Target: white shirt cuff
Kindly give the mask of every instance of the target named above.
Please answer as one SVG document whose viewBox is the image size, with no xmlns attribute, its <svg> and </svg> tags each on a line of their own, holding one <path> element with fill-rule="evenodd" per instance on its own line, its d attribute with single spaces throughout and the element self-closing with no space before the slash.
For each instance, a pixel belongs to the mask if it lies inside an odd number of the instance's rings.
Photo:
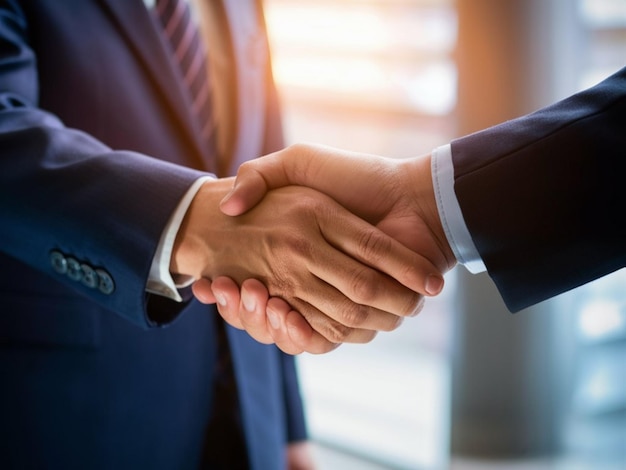
<svg viewBox="0 0 626 470">
<path fill-rule="evenodd" d="M 486 271 L 485 265 L 472 239 L 462 214 L 454 189 L 454 168 L 452 160 L 451 144 L 436 148 L 431 154 L 431 169 L 438 211 L 449 244 L 458 262 L 466 267 L 470 272 L 475 274 Z"/>
<path fill-rule="evenodd" d="M 185 194 L 170 218 L 162 234 L 154 257 L 152 263 L 146 288 L 147 292 L 167 297 L 178 302 L 182 302 L 182 298 L 177 289 L 188 286 L 195 280 L 188 277 L 177 277 L 176 283 L 169 270 L 174 242 L 183 219 L 193 199 L 203 183 L 209 180 L 216 179 L 212 176 L 205 176 L 196 180 Z"/>
</svg>

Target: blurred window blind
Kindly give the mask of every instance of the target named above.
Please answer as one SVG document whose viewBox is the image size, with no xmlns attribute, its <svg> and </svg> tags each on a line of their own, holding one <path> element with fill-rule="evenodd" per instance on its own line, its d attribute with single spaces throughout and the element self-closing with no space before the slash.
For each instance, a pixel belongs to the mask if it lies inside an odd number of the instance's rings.
<svg viewBox="0 0 626 470">
<path fill-rule="evenodd" d="M 455 103 L 456 74 L 452 54 L 456 38 L 456 18 L 452 0 L 265 0 L 266 16 L 272 41 L 275 77 L 287 100 L 323 106 L 433 115 L 445 115 L 453 110 Z"/>
<path fill-rule="evenodd" d="M 584 31 L 587 37 L 587 43 L 585 65 L 580 78 L 581 89 L 596 83 L 626 65 L 626 0 L 579 0 L 579 10 Z"/>
</svg>

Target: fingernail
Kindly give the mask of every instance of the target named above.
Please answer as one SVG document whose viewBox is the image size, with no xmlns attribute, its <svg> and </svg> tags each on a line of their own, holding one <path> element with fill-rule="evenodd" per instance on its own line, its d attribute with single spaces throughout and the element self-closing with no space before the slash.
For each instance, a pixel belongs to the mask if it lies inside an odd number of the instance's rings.
<svg viewBox="0 0 626 470">
<path fill-rule="evenodd" d="M 231 188 L 231 191 L 223 197 L 219 204 L 220 207 L 226 203 L 230 198 L 232 194 L 233 190 Z"/>
<path fill-rule="evenodd" d="M 223 198 L 220 202 L 220 207 L 226 203 L 231 197 L 233 193 L 234 193 L 237 186 L 236 182 L 231 189 Z"/>
<path fill-rule="evenodd" d="M 427 293 L 433 296 L 439 294 L 443 287 L 444 281 L 442 277 L 438 275 L 432 274 L 427 277 L 425 288 Z"/>
<path fill-rule="evenodd" d="M 250 312 L 254 312 L 256 308 L 256 302 L 253 296 L 247 295 L 246 295 L 245 291 L 242 291 L 241 298 L 242 296 L 242 302 L 246 311 Z"/>
<path fill-rule="evenodd" d="M 270 309 L 267 309 L 266 313 L 270 324 L 272 328 L 278 330 L 280 327 L 280 321 L 278 316 L 275 312 Z"/>
<path fill-rule="evenodd" d="M 227 305 L 227 301 L 226 297 L 223 293 L 219 292 L 214 292 L 214 295 L 217 302 L 220 306 L 224 307 Z"/>
</svg>

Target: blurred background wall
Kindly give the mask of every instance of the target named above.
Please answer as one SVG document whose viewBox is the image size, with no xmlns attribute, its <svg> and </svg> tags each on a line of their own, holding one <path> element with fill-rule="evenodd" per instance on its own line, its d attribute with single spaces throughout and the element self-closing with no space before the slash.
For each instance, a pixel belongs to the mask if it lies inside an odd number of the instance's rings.
<svg viewBox="0 0 626 470">
<path fill-rule="evenodd" d="M 407 320 L 397 332 L 380 334 L 369 346 L 343 346 L 327 356 L 301 355 L 299 362 L 312 433 L 323 469 L 439 469 L 446 468 L 611 469 L 626 468 L 626 276 L 623 271 L 514 316 L 505 311 L 487 276 L 470 276 L 461 267 L 448 275 L 445 293 L 429 302 L 421 316 Z M 274 69 L 284 107 L 288 142 L 309 141 L 400 158 L 423 154 L 453 138 L 533 110 L 589 86 L 626 65 L 626 0 L 297 0 L 264 0 L 274 59 Z"/>
</svg>

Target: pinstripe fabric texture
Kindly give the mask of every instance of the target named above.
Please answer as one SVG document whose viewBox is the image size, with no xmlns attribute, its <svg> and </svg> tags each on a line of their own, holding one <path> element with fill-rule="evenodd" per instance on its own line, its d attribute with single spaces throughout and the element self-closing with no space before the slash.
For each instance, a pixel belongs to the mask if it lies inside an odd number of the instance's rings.
<svg viewBox="0 0 626 470">
<path fill-rule="evenodd" d="M 211 104 L 211 97 L 212 89 L 208 69 L 208 64 L 206 52 L 201 34 L 195 22 L 189 5 L 186 0 L 157 0 L 155 12 L 163 28 L 163 32 L 171 46 L 173 56 L 179 67 L 185 85 L 189 93 L 192 105 L 192 111 L 198 121 L 203 141 L 209 146 L 210 153 L 214 155 L 215 145 L 215 122 Z"/>
</svg>

